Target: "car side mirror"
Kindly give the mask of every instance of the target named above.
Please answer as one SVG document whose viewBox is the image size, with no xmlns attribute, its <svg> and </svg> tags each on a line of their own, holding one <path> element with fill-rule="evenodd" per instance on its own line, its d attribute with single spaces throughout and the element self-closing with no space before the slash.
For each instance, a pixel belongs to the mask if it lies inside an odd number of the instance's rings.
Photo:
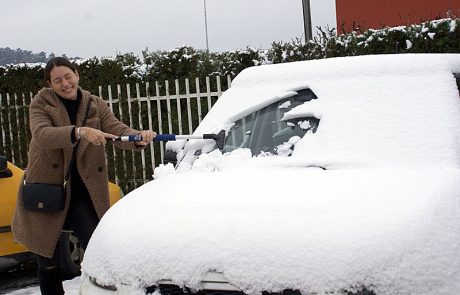
<svg viewBox="0 0 460 295">
<path fill-rule="evenodd" d="M 177 163 L 177 152 L 176 152 L 172 150 L 168 150 L 168 148 L 165 152 L 164 157 L 164 164 L 172 163 L 175 166 Z"/>
<path fill-rule="evenodd" d="M 8 167 L 7 161 L 5 157 L 4 156 L 0 156 L 0 178 L 7 178 L 12 176 L 12 172 L 11 171 Z"/>
</svg>

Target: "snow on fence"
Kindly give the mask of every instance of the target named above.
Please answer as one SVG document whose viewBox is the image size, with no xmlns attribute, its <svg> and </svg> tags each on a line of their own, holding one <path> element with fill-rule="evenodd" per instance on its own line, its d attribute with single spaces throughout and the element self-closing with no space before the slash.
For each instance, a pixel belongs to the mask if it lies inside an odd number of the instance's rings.
<svg viewBox="0 0 460 295">
<path fill-rule="evenodd" d="M 105 100 L 116 117 L 133 128 L 141 130 L 146 129 L 154 130 L 158 133 L 191 134 L 225 89 L 231 86 L 231 76 L 226 76 L 226 83 L 222 83 L 220 75 L 213 78 L 206 77 L 203 85 L 198 77 L 193 80 L 187 79 L 183 81 L 175 80 L 173 84 L 168 81 L 133 85 L 99 86 L 99 96 Z M 27 151 L 31 135 L 29 127 L 28 107 L 35 94 L 29 93 L 0 94 L 0 105 L 1 145 L 0 154 L 5 156 L 9 161 L 24 169 L 27 164 Z M 140 152 L 134 152 L 117 149 L 109 143 L 106 146 L 106 160 L 108 168 L 109 179 L 120 185 L 126 193 L 152 179 L 153 169 L 163 162 L 165 147 L 163 142 L 154 142 Z"/>
</svg>

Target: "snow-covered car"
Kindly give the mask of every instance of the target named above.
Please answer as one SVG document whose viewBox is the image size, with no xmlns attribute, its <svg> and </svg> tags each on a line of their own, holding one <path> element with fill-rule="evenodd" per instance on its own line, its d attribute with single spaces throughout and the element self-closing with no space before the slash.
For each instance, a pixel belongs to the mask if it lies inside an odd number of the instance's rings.
<svg viewBox="0 0 460 295">
<path fill-rule="evenodd" d="M 169 141 L 167 148 L 176 155 L 177 164 L 160 165 L 154 172 L 155 179 L 130 193 L 107 212 L 93 235 L 84 257 L 81 294 L 149 294 L 158 291 L 165 295 L 194 293 L 203 294 L 354 294 L 458 294 L 460 286 L 460 54 L 414 54 L 348 57 L 252 67 L 240 73 L 198 127 L 194 134 L 215 134 L 224 129 L 226 135 L 223 147 L 218 149 L 214 140 Z"/>
</svg>

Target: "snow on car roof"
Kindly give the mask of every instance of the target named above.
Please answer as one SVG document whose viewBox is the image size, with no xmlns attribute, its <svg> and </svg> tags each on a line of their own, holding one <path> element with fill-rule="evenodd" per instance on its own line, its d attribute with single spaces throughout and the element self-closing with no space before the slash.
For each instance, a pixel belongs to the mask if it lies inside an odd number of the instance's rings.
<svg viewBox="0 0 460 295">
<path fill-rule="evenodd" d="M 229 124 L 259 109 L 283 98 L 294 94 L 296 90 L 310 87 L 319 99 L 307 102 L 286 114 L 285 118 L 308 116 L 315 116 L 321 120 L 317 133 L 313 136 L 306 136 L 297 143 L 290 160 L 310 164 L 318 164 L 337 168 L 355 166 L 372 167 L 392 166 L 417 167 L 421 166 L 438 167 L 456 166 L 460 164 L 459 154 L 456 146 L 460 139 L 460 106 L 458 102 L 458 91 L 452 73 L 460 71 L 460 55 L 436 54 L 401 54 L 336 58 L 254 67 L 245 70 L 233 81 L 232 87 L 223 94 L 196 130 L 195 134 L 217 132 L 222 129 L 228 129 Z M 186 146 L 191 149 L 203 149 L 205 142 L 192 140 Z M 179 150 L 184 143 L 168 143 L 169 148 Z M 213 144 L 208 142 L 208 147 L 204 147 L 205 151 L 212 149 Z"/>
<path fill-rule="evenodd" d="M 102 219 L 85 253 L 83 272 L 104 284 L 128 284 L 134 293 L 167 278 L 178 285 L 198 289 L 202 275 L 211 270 L 222 272 L 231 284 L 250 294 L 262 291 L 299 290 L 304 294 L 358 290 L 362 285 L 378 294 L 456 294 L 460 288 L 459 268 L 460 228 L 460 175 L 458 154 L 460 113 L 459 96 L 452 73 L 460 71 L 460 55 L 395 55 L 341 58 L 256 67 L 243 71 L 235 80 L 231 89 L 225 92 L 200 125 L 196 133 L 216 132 L 227 124 L 300 89 L 310 87 L 319 98 L 290 110 L 285 116 L 295 118 L 311 114 L 321 119 L 317 132 L 299 140 L 291 156 L 252 156 L 248 149 L 238 149 L 224 155 L 217 150 L 201 155 L 185 173 L 169 173 L 134 190 L 113 206 Z M 202 141 L 190 141 L 186 149 L 206 148 Z M 328 170 L 314 169 L 315 166 L 326 166 Z"/>
</svg>

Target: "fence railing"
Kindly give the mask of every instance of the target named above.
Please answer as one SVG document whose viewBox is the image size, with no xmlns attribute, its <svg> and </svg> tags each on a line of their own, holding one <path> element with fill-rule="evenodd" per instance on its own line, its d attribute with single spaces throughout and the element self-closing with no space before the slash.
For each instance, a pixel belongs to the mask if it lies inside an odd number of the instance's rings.
<svg viewBox="0 0 460 295">
<path fill-rule="evenodd" d="M 105 100 L 116 117 L 133 128 L 141 130 L 150 129 L 158 133 L 191 134 L 223 92 L 231 86 L 231 77 L 227 76 L 225 81 L 221 81 L 221 76 L 211 78 L 206 76 L 204 83 L 198 77 L 192 80 L 186 79 L 182 81 L 176 80 L 172 83 L 168 81 L 132 85 L 100 86 L 98 95 Z M 31 92 L 16 94 L 0 94 L 0 121 L 1 131 L 0 154 L 5 156 L 16 165 L 22 168 L 27 167 L 27 153 L 31 135 L 29 127 L 28 107 L 35 94 Z M 135 152 L 117 149 L 111 144 L 106 145 L 106 158 L 108 169 L 109 179 L 120 185 L 126 193 L 152 179 L 153 169 L 163 162 L 165 147 L 164 142 L 154 142 L 140 152 Z"/>
</svg>

